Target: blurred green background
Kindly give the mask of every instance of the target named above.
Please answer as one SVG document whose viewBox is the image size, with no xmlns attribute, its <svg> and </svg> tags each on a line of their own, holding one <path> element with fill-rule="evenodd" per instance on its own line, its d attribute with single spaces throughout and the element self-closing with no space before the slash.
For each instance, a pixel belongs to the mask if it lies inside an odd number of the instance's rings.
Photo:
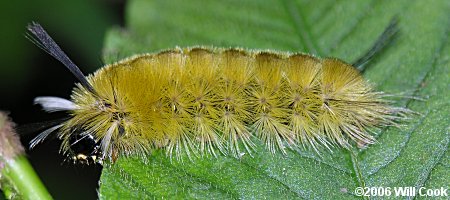
<svg viewBox="0 0 450 200">
<path fill-rule="evenodd" d="M 55 119 L 61 116 L 57 114 L 49 114 L 41 111 L 40 107 L 32 104 L 33 98 L 37 96 L 54 96 L 69 98 L 73 87 L 76 80 L 64 66 L 41 50 L 25 38 L 26 25 L 32 21 L 40 23 L 85 74 L 91 73 L 103 65 L 102 58 L 102 50 L 104 35 L 107 29 L 113 26 L 123 26 L 124 0 L 85 0 L 69 1 L 47 0 L 31 1 L 19 0 L 17 1 L 4 1 L 0 3 L 2 27 L 0 33 L 0 62 L 0 110 L 8 111 L 15 122 L 19 125 Z M 59 140 L 51 140 L 44 143 L 28 153 L 31 162 L 49 191 L 55 199 L 97 199 L 98 180 L 100 175 L 101 166 L 78 166 L 62 160 L 66 159 L 58 153 L 60 144 Z M 28 130 L 22 133 L 22 141 L 25 146 L 38 132 Z"/>
</svg>

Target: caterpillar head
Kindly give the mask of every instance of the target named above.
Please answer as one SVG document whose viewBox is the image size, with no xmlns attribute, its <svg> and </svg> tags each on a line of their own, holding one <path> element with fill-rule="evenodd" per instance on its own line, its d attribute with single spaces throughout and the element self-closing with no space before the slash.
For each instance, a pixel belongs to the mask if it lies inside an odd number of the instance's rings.
<svg viewBox="0 0 450 200">
<path fill-rule="evenodd" d="M 70 117 L 65 121 L 48 129 L 41 133 L 31 141 L 30 146 L 32 148 L 45 139 L 53 132 L 57 132 L 58 138 L 62 139 L 61 151 L 75 162 L 84 163 L 103 163 L 105 157 L 114 162 L 117 158 L 118 152 L 123 152 L 127 153 L 131 149 L 142 149 L 139 141 L 134 141 L 136 137 L 131 137 L 125 132 L 135 133 L 133 124 L 130 116 L 119 103 L 102 95 L 102 98 L 97 94 L 92 94 L 81 85 L 78 85 L 72 96 L 72 101 L 57 97 L 36 97 L 33 103 L 41 105 L 45 111 L 50 112 L 64 111 L 69 113 Z"/>
<path fill-rule="evenodd" d="M 57 131 L 59 138 L 63 140 L 61 150 L 75 162 L 86 163 L 102 163 L 107 156 L 114 162 L 118 155 L 113 150 L 113 135 L 123 135 L 124 129 L 120 119 L 122 115 L 112 104 L 108 102 L 108 98 L 101 97 L 89 81 L 80 70 L 68 57 L 55 42 L 39 24 L 33 22 L 27 26 L 29 32 L 26 37 L 43 50 L 64 64 L 80 82 L 74 93 L 74 99 L 82 99 L 86 101 L 82 102 L 72 101 L 57 97 L 39 97 L 35 98 L 34 103 L 42 106 L 45 111 L 50 112 L 64 111 L 68 112 L 71 117 L 67 120 L 42 132 L 30 142 L 30 149 L 45 140 L 50 134 Z M 76 95 L 81 95 L 86 98 L 77 98 Z"/>
<path fill-rule="evenodd" d="M 81 135 L 79 134 L 74 134 L 69 137 L 69 143 L 71 144 L 69 148 L 71 156 L 70 158 L 81 163 L 85 164 L 94 163 L 98 163 L 96 162 L 102 163 L 102 158 L 103 156 L 101 150 L 100 152 L 100 147 L 99 143 L 93 138 L 92 134 Z"/>
<path fill-rule="evenodd" d="M 58 132 L 58 137 L 63 140 L 63 144 L 61 150 L 71 159 L 76 163 L 90 164 L 93 163 L 102 163 L 106 155 L 104 149 L 109 147 L 102 146 L 101 139 L 96 138 L 96 134 L 92 133 L 92 129 L 86 128 L 88 123 L 79 120 L 76 114 L 66 121 L 63 122 L 44 131 L 34 138 L 30 143 L 30 148 L 34 147 L 39 143 L 45 140 L 52 132 Z M 33 101 L 37 104 L 41 105 L 45 111 L 49 112 L 66 111 L 73 113 L 80 110 L 80 106 L 75 105 L 72 101 L 57 97 L 38 97 Z M 76 120 L 78 122 L 74 124 Z"/>
</svg>

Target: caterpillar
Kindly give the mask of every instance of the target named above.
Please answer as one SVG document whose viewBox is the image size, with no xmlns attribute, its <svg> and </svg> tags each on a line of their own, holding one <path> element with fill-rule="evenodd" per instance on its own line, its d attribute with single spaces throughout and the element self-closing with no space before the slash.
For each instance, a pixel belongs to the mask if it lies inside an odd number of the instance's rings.
<svg viewBox="0 0 450 200">
<path fill-rule="evenodd" d="M 364 145 L 372 144 L 376 141 L 371 131 L 374 127 L 397 126 L 397 121 L 405 119 L 409 109 L 393 106 L 384 93 L 375 91 L 373 86 L 364 79 L 356 67 L 366 62 L 368 58 L 363 59 L 353 65 L 335 58 L 322 58 L 302 53 L 248 50 L 236 48 L 210 48 L 200 47 L 178 48 L 147 54 L 137 55 L 106 66 L 86 77 L 38 23 L 28 25 L 30 39 L 38 46 L 64 64 L 80 82 L 75 87 L 70 100 L 57 97 L 38 97 L 33 101 L 48 112 L 65 111 L 70 116 L 67 120 L 42 132 L 29 143 L 31 148 L 42 142 L 54 131 L 62 141 L 61 151 L 75 161 L 102 163 L 106 160 L 114 162 L 120 155 L 148 155 L 152 150 L 161 148 L 165 150 L 168 156 L 180 158 L 181 154 L 194 155 L 210 155 L 227 154 L 238 158 L 246 153 L 251 153 L 255 145 L 252 141 L 254 137 L 260 139 L 271 153 L 279 152 L 286 154 L 286 148 L 306 147 L 320 153 L 321 149 L 348 148 L 355 144 Z M 381 45 L 375 45 L 371 53 L 378 51 Z"/>
</svg>

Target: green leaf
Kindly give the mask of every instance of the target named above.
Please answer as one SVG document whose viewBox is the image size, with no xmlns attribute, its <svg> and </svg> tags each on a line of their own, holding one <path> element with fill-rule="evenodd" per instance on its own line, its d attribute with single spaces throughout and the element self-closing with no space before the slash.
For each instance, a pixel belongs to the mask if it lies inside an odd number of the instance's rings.
<svg viewBox="0 0 450 200">
<path fill-rule="evenodd" d="M 177 47 L 195 46 L 242 47 L 249 49 L 266 49 L 296 52 L 309 52 L 321 57 L 336 57 L 351 63 L 366 52 L 395 15 L 399 18 L 400 33 L 395 41 L 374 59 L 364 75 L 369 81 L 377 85 L 377 89 L 393 94 L 403 94 L 427 99 L 419 101 L 408 98 L 398 98 L 398 105 L 406 106 L 420 114 L 400 128 L 387 128 L 377 135 L 378 143 L 361 150 L 355 150 L 353 155 L 348 150 L 335 149 L 333 153 L 326 153 L 321 156 L 309 151 L 301 150 L 297 152 L 291 151 L 286 155 L 278 154 L 272 155 L 257 141 L 257 151 L 252 156 L 246 155 L 239 159 L 223 156 L 216 158 L 201 158 L 181 162 L 167 158 L 162 151 L 155 151 L 145 159 L 120 157 L 116 163 L 103 169 L 99 193 L 101 199 L 188 198 L 303 199 L 358 199 L 354 192 L 355 188 L 360 186 L 375 187 L 390 187 L 393 193 L 389 198 L 395 198 L 394 187 L 406 187 L 449 188 L 450 182 L 449 124 L 450 120 L 448 95 L 450 75 L 449 59 L 450 51 L 449 33 L 450 23 L 450 3 L 445 0 L 423 1 L 400 0 L 394 1 L 332 1 L 283 0 L 266 2 L 234 0 L 225 2 L 221 1 L 181 0 L 171 1 L 157 0 L 151 1 L 135 0 L 129 2 L 126 13 L 126 28 L 114 28 L 107 35 L 105 45 L 105 60 L 110 62 L 139 53 L 152 52 Z"/>
</svg>

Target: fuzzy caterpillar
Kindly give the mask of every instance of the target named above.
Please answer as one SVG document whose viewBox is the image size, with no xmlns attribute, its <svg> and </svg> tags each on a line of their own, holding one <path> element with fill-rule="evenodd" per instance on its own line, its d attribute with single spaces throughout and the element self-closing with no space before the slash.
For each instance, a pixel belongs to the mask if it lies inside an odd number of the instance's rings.
<svg viewBox="0 0 450 200">
<path fill-rule="evenodd" d="M 365 145 L 374 143 L 375 139 L 369 132 L 370 128 L 396 125 L 396 121 L 404 119 L 409 110 L 390 105 L 383 93 L 374 91 L 372 85 L 365 81 L 358 70 L 351 65 L 334 58 L 318 58 L 307 54 L 266 51 L 248 51 L 240 49 L 207 48 L 197 47 L 168 50 L 157 53 L 138 55 L 101 68 L 92 75 L 84 77 L 77 67 L 73 64 L 39 24 L 31 24 L 28 30 L 37 37 L 33 41 L 44 50 L 65 64 L 80 81 L 74 90 L 70 101 L 56 97 L 37 97 L 34 102 L 43 106 L 45 111 L 67 111 L 70 116 L 68 120 L 43 132 L 30 142 L 32 147 L 41 142 L 51 133 L 58 130 L 58 137 L 62 139 L 62 151 L 70 155 L 76 160 L 88 162 L 92 160 L 100 163 L 106 158 L 115 161 L 118 156 L 131 154 L 146 155 L 153 149 L 164 148 L 169 156 L 208 154 L 216 156 L 219 152 L 237 157 L 246 152 L 251 152 L 253 147 L 252 137 L 256 137 L 263 141 L 268 151 L 286 153 L 286 148 L 305 147 L 318 151 L 322 148 L 330 149 L 336 147 L 350 148 L 353 143 Z"/>
</svg>

